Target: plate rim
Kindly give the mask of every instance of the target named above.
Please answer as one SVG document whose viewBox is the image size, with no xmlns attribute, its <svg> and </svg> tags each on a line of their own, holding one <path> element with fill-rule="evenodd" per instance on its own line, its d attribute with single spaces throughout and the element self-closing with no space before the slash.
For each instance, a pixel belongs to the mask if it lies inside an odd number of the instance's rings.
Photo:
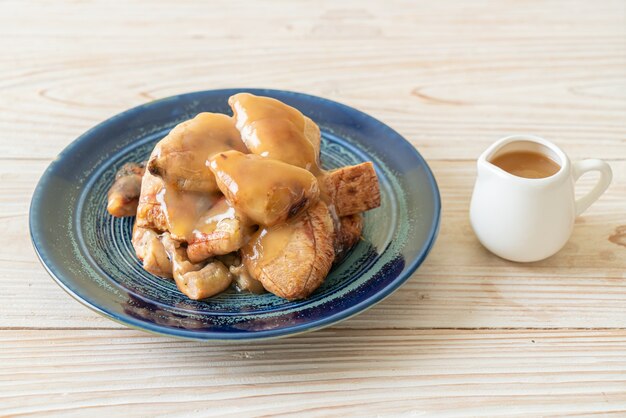
<svg viewBox="0 0 626 418">
<path fill-rule="evenodd" d="M 310 332 L 333 325 L 350 318 L 374 306 L 392 294 L 407 281 L 427 257 L 436 241 L 440 227 L 442 206 L 439 188 L 432 170 L 424 158 L 412 144 L 390 126 L 368 114 L 343 103 L 310 94 L 287 90 L 259 88 L 225 88 L 195 91 L 177 94 L 138 105 L 109 117 L 90 128 L 64 147 L 45 169 L 37 183 L 32 195 L 29 207 L 29 233 L 34 250 L 42 266 L 57 284 L 73 298 L 91 310 L 115 322 L 131 328 L 159 335 L 197 341 L 235 341 L 276 339 Z M 433 221 L 428 229 L 427 243 L 402 272 L 395 277 L 389 284 L 378 292 L 345 309 L 311 321 L 276 329 L 266 329 L 258 331 L 243 331 L 239 333 L 230 333 L 219 331 L 206 331 L 170 328 L 128 316 L 122 316 L 103 309 L 94 301 L 80 295 L 52 270 L 45 261 L 45 242 L 41 242 L 35 237 L 34 230 L 38 229 L 35 206 L 44 186 L 57 164 L 61 163 L 64 154 L 71 151 L 75 146 L 95 131 L 123 117 L 139 113 L 164 100 L 177 100 L 184 96 L 192 97 L 209 93 L 214 94 L 233 94 L 242 90 L 259 94 L 267 93 L 287 94 L 341 108 L 349 113 L 376 123 L 397 137 L 401 142 L 421 164 L 424 169 L 433 198 Z"/>
</svg>

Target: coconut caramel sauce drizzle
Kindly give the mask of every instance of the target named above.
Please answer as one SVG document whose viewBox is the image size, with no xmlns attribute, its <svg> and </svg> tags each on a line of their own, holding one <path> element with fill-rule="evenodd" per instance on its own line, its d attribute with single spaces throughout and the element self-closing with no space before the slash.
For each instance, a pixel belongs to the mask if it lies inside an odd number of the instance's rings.
<svg viewBox="0 0 626 418">
<path fill-rule="evenodd" d="M 193 231 L 194 236 L 205 234 L 209 234 L 214 232 L 219 222 L 228 219 L 234 219 L 237 215 L 235 208 L 229 203 L 227 199 L 220 197 L 218 201 L 203 215 L 199 217 L 197 222 Z"/>
<path fill-rule="evenodd" d="M 271 226 L 281 223 L 291 218 L 317 200 L 319 193 L 319 187 L 316 177 L 310 172 L 302 168 L 272 159 L 253 154 L 245 154 L 235 151 L 227 151 L 216 155 L 210 159 L 210 167 L 216 177 L 217 184 L 228 200 L 240 211 L 258 225 Z"/>
<path fill-rule="evenodd" d="M 160 204 L 163 212 L 167 220 L 169 232 L 177 240 L 189 242 L 194 236 L 194 232 L 197 228 L 199 221 L 214 205 L 220 198 L 219 193 L 211 194 L 196 192 L 189 192 L 181 191 L 175 184 L 167 182 L 163 182 L 163 186 L 160 191 L 156 194 L 156 199 Z"/>
<path fill-rule="evenodd" d="M 304 210 L 283 222 L 270 226 L 259 224 L 259 229 L 247 239 L 247 244 L 241 249 L 244 256 L 249 258 L 264 265 L 271 263 L 284 254 L 284 250 L 291 240 L 293 235 L 298 229 L 302 227 L 303 218 L 308 216 L 307 211 Z M 335 234 L 339 231 L 341 224 L 329 192 L 326 188 L 324 178 L 327 175 L 325 170 L 319 170 L 316 178 L 320 191 L 318 196 L 314 202 L 310 202 L 310 207 L 313 207 L 320 200 L 326 203 L 333 225 L 333 230 Z"/>
<path fill-rule="evenodd" d="M 323 200 L 328 206 L 335 232 L 340 228 L 340 222 L 324 179 L 327 172 L 320 167 L 319 155 L 321 138 L 319 128 L 308 118 L 296 109 L 272 98 L 258 97 L 244 92 L 231 97 L 229 101 L 234 113 L 237 127 L 240 131 L 244 142 L 249 149 L 259 155 L 288 163 L 306 169 L 316 177 L 319 191 L 319 199 Z M 277 225 L 271 226 L 261 226 L 242 250 L 247 256 L 257 260 L 263 258 L 263 263 L 270 263 L 281 254 L 301 222 L 301 217 L 306 216 L 306 211 Z"/>
<path fill-rule="evenodd" d="M 250 151 L 255 154 L 287 163 L 308 170 L 316 176 L 320 170 L 319 155 L 321 138 L 319 129 L 315 123 L 296 109 L 272 98 L 256 96 L 248 93 L 240 93 L 229 97 L 229 104 L 233 111 L 237 129 L 240 131 L 242 140 Z"/>
<path fill-rule="evenodd" d="M 235 125 L 235 120 L 231 117 L 224 114 L 203 112 L 191 119 L 183 122 L 174 127 L 167 136 L 158 143 L 151 156 L 148 165 L 148 169 L 151 173 L 160 177 L 167 183 L 174 183 L 180 190 L 206 193 L 219 192 L 212 174 L 206 165 L 206 160 L 217 153 L 222 151 L 234 149 L 243 152 L 247 152 L 247 148 L 242 141 L 240 134 Z"/>
<path fill-rule="evenodd" d="M 223 197 L 218 194 L 208 194 L 180 191 L 172 183 L 166 183 L 157 195 L 157 199 L 161 205 L 168 222 L 170 233 L 177 239 L 189 242 L 203 235 L 212 233 L 216 228 L 218 223 L 225 219 L 239 218 L 243 225 L 253 225 L 254 223 L 240 213 Z M 282 251 L 287 245 L 302 219 L 306 214 L 306 210 L 301 212 L 285 222 L 272 226 L 266 226 L 260 225 L 258 230 L 250 235 L 244 240 L 249 243 L 241 250 L 247 255 L 256 260 L 263 258 L 263 263 L 269 263 L 281 255 Z M 330 214 L 336 231 L 339 229 L 340 223 L 333 205 L 329 202 L 327 193 L 321 193 L 319 198 L 327 202 Z"/>
<path fill-rule="evenodd" d="M 262 208 L 269 207 L 269 213 L 277 204 L 280 211 L 280 203 L 302 194 L 302 190 L 312 185 L 311 180 L 294 168 L 301 168 L 309 172 L 315 180 L 315 186 L 319 190 L 309 204 L 314 206 L 319 198 L 327 204 L 336 232 L 341 225 L 325 183 L 326 171 L 322 169 L 319 160 L 320 132 L 316 125 L 296 109 L 274 99 L 259 97 L 244 93 L 231 96 L 229 103 L 233 109 L 235 124 L 247 148 L 255 154 L 264 158 L 260 164 L 264 169 L 252 170 L 238 179 L 228 178 L 230 199 L 224 199 L 218 194 L 211 194 L 181 191 L 177 184 L 168 181 L 157 197 L 163 208 L 173 236 L 188 241 L 200 234 L 210 234 L 221 220 L 239 218 L 245 226 L 258 225 L 258 230 L 248 235 L 242 252 L 256 259 L 263 258 L 263 263 L 269 263 L 281 254 L 306 214 L 301 208 L 295 207 L 295 213 L 288 216 L 284 221 L 268 226 L 274 220 L 257 216 L 245 216 L 236 208 L 248 205 Z M 277 182 L 283 186 L 274 197 L 275 202 L 263 201 L 272 185 Z M 184 148 L 184 140 L 189 137 L 188 126 L 178 136 L 178 148 Z M 204 165 L 209 167 L 212 162 L 211 155 L 207 154 Z M 284 167 L 272 161 L 287 163 Z M 290 186 L 286 180 L 294 180 Z M 202 151 L 211 152 L 208 147 Z"/>
<path fill-rule="evenodd" d="M 176 239 L 189 242 L 195 235 L 212 232 L 219 221 L 234 215 L 233 209 L 223 202 L 212 173 L 207 166 L 207 159 L 219 152 L 232 149 L 247 152 L 233 118 L 224 114 L 203 112 L 193 118 L 177 125 L 155 148 L 148 164 L 149 171 L 163 180 L 163 185 L 156 197 L 161 206 L 167 220 L 170 232 Z"/>
</svg>

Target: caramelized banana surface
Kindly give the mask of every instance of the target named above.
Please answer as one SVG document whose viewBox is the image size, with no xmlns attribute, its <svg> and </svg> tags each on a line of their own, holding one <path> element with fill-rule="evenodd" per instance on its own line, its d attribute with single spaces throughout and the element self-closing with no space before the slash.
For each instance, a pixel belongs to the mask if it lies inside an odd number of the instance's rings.
<svg viewBox="0 0 626 418">
<path fill-rule="evenodd" d="M 227 151 L 216 155 L 210 159 L 210 167 L 215 175 L 219 188 L 233 206 L 253 222 L 260 225 L 272 226 L 291 219 L 314 203 L 319 198 L 319 190 L 317 180 L 309 171 L 279 161 L 250 154 L 245 154 L 235 151 Z"/>
</svg>

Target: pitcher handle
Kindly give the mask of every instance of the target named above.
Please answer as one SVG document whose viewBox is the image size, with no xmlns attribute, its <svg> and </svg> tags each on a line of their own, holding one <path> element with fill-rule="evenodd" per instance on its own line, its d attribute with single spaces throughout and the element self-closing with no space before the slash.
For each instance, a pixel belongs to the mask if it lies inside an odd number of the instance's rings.
<svg viewBox="0 0 626 418">
<path fill-rule="evenodd" d="M 600 172 L 600 178 L 592 190 L 584 196 L 576 200 L 575 204 L 576 216 L 580 215 L 606 191 L 612 180 L 612 170 L 607 162 L 597 159 L 587 159 L 573 163 L 573 177 L 575 182 L 584 174 L 591 171 L 596 171 Z"/>
</svg>

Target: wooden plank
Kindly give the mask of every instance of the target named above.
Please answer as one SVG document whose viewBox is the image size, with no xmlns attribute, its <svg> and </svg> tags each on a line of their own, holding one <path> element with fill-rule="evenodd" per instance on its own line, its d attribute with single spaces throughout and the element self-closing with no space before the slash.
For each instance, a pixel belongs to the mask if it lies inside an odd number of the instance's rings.
<svg viewBox="0 0 626 418">
<path fill-rule="evenodd" d="M 198 1 L 136 0 L 132 2 L 10 0 L 0 1 L 0 227 L 4 244 L 0 249 L 0 416 L 83 416 L 87 414 L 117 416 L 286 416 L 371 415 L 501 416 L 626 415 L 626 334 L 625 326 L 626 299 L 626 8 L 623 1 L 530 0 L 521 5 L 506 1 L 353 0 L 296 2 L 269 0 L 261 4 L 236 0 Z M 76 303 L 52 282 L 36 259 L 28 237 L 27 215 L 30 195 L 43 169 L 68 143 L 90 127 L 130 107 L 182 92 L 237 86 L 264 87 L 302 91 L 340 101 L 369 113 L 401 132 L 429 160 L 440 184 L 444 206 L 440 237 L 429 259 L 401 290 L 371 310 L 333 328 L 280 341 L 245 344 L 189 343 L 124 329 Z M 543 262 L 521 266 L 493 257 L 478 244 L 466 220 L 476 157 L 497 138 L 520 131 L 542 135 L 562 146 L 573 159 L 593 157 L 611 159 L 615 172 L 615 184 L 578 222 L 572 240 L 562 252 Z M 592 179 L 583 179 L 580 191 L 588 190 Z M 434 328 L 518 328 L 472 330 Z M 560 327 L 605 329 L 547 329 Z"/>
<path fill-rule="evenodd" d="M 0 62 L 7 63 L 0 68 L 0 126 L 4 139 L 0 143 L 0 155 L 16 158 L 52 158 L 70 141 L 90 127 L 116 113 L 151 100 L 188 91 L 235 86 L 256 86 L 297 90 L 344 102 L 374 115 L 398 130 L 431 159 L 473 159 L 491 142 L 510 133 L 527 132 L 546 136 L 562 144 L 573 157 L 625 158 L 626 154 L 626 54 L 626 29 L 623 2 L 617 0 L 601 2 L 531 1 L 520 7 L 488 1 L 439 3 L 390 1 L 302 2 L 288 4 L 282 1 L 264 2 L 262 11 L 229 0 L 211 6 L 188 3 L 174 7 L 166 0 L 117 4 L 101 0 L 64 7 L 52 2 L 27 2 L 5 1 L 0 4 Z"/>
<path fill-rule="evenodd" d="M 548 416 L 552 414 L 626 413 L 626 331 L 520 330 L 515 332 L 502 330 L 474 331 L 448 330 L 334 330 L 317 332 L 283 340 L 245 344 L 193 343 L 146 335 L 130 330 L 75 331 L 0 331 L 0 414 L 20 416 L 54 415 L 79 416 L 85 413 L 146 416 L 317 416 L 358 414 L 366 410 L 369 416 L 385 416 L 438 414 L 453 417 L 476 416 Z"/>
<path fill-rule="evenodd" d="M 606 194 L 579 219 L 572 239 L 560 253 L 544 261 L 530 264 L 517 264 L 500 259 L 487 252 L 477 241 L 470 227 L 467 214 L 475 170 L 474 163 L 470 161 L 433 161 L 432 166 L 441 188 L 443 211 L 440 235 L 429 258 L 413 277 L 396 293 L 375 308 L 340 325 L 347 328 L 390 327 L 412 328 L 421 327 L 469 328 L 476 327 L 626 327 L 626 235 L 619 232 L 626 224 L 626 161 L 614 161 L 615 181 Z M 119 325 L 100 317 L 72 300 L 52 281 L 36 259 L 30 243 L 27 222 L 28 198 L 40 173 L 47 163 L 43 161 L 5 161 L 0 170 L 0 202 L 0 228 L 11 245 L 3 248 L 0 263 L 0 280 L 6 300 L 0 306 L 0 328 L 15 327 L 111 327 L 116 329 Z M 581 192 L 589 189 L 594 179 L 581 179 Z"/>
</svg>

